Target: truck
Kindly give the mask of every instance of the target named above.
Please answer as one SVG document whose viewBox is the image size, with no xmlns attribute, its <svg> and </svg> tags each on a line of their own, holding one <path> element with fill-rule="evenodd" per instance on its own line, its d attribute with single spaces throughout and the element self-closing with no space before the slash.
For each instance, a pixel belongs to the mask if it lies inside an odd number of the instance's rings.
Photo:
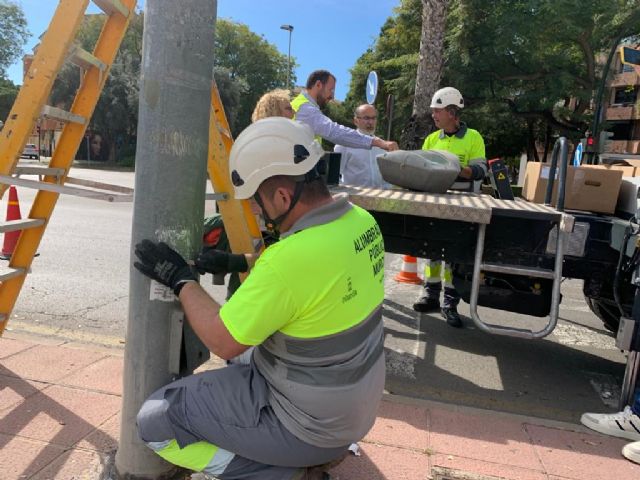
<svg viewBox="0 0 640 480">
<path fill-rule="evenodd" d="M 552 332 L 557 324 L 561 295 L 560 286 L 564 278 L 583 280 L 583 291 L 587 305 L 610 332 L 618 332 L 621 322 L 632 317 L 640 259 L 640 230 L 636 219 L 578 211 L 567 211 L 564 207 L 567 168 L 569 161 L 567 138 L 560 137 L 554 146 L 544 204 L 531 203 L 523 199 L 505 200 L 488 195 L 450 191 L 441 195 L 402 189 L 377 189 L 342 185 L 333 191 L 346 193 L 352 202 L 368 210 L 378 220 L 387 252 L 434 259 L 442 258 L 453 264 L 453 282 L 465 302 L 469 303 L 471 317 L 476 327 L 487 333 L 531 339 L 543 338 Z M 492 324 L 478 313 L 479 306 L 547 318 L 547 323 L 539 330 Z M 639 363 L 634 355 L 627 367 L 623 395 L 632 393 Z M 550 206 L 557 171 L 557 206 Z"/>
</svg>

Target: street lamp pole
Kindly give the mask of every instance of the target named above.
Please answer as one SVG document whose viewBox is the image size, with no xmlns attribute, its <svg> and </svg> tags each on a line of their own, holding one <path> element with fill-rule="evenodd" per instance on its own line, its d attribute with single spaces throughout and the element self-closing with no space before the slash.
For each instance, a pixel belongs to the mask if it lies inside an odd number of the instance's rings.
<svg viewBox="0 0 640 480">
<path fill-rule="evenodd" d="M 287 63 L 287 88 L 290 88 L 290 76 L 291 68 L 290 70 L 291 54 L 291 40 L 292 32 L 294 28 L 292 25 L 286 24 L 285 25 L 281 25 L 281 27 L 280 28 L 289 32 L 289 39 Z"/>
</svg>

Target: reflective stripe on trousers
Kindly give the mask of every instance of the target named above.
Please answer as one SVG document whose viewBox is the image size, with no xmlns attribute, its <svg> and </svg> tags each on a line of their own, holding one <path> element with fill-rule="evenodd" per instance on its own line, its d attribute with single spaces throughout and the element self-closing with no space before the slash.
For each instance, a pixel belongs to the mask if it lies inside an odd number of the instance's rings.
<svg viewBox="0 0 640 480">
<path fill-rule="evenodd" d="M 157 454 L 170 463 L 198 472 L 202 472 L 211 475 L 219 475 L 223 473 L 235 455 L 231 452 L 221 449 L 210 443 L 202 441 L 194 443 L 180 449 L 176 441 L 173 439 L 160 442 L 148 442 L 147 445 L 154 450 Z"/>
<path fill-rule="evenodd" d="M 444 288 L 453 288 L 452 279 L 452 274 L 451 265 L 441 260 L 433 260 L 425 259 L 425 268 L 424 273 L 427 284 L 432 283 L 441 283 L 441 276 L 444 283 Z M 442 266 L 444 266 L 444 275 L 442 275 Z"/>
</svg>

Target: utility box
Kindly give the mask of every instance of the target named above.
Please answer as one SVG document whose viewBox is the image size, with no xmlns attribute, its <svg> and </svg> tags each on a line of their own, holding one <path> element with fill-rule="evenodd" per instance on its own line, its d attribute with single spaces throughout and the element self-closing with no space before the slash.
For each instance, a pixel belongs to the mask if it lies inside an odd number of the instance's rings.
<svg viewBox="0 0 640 480">
<path fill-rule="evenodd" d="M 634 178 L 623 178 L 622 181 L 617 203 L 616 209 L 623 214 L 630 216 L 637 216 L 639 208 L 640 186 L 640 177 L 636 177 Z"/>
<path fill-rule="evenodd" d="M 499 198 L 506 200 L 514 200 L 514 196 L 510 184 L 507 167 L 502 159 L 498 158 L 488 161 L 490 181 L 498 199 Z"/>
<path fill-rule="evenodd" d="M 614 213 L 620 189 L 623 172 L 618 170 L 592 168 L 580 166 L 581 167 L 567 167 L 567 173 L 565 191 L 565 201 L 564 205 L 566 209 L 587 211 L 610 214 Z M 537 162 L 529 162 L 527 165 L 522 195 L 526 200 L 536 203 L 544 203 L 550 171 L 549 164 Z M 557 195 L 559 183 L 559 168 L 557 168 L 551 204 L 557 206 Z"/>
</svg>

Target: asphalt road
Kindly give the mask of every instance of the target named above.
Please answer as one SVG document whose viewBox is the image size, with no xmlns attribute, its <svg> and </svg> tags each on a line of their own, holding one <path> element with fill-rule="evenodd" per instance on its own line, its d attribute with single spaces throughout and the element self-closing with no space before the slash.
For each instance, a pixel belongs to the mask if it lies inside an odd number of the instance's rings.
<svg viewBox="0 0 640 480">
<path fill-rule="evenodd" d="M 580 282 L 568 280 L 563 284 L 560 322 L 553 334 L 542 340 L 526 340 L 485 334 L 475 328 L 468 316 L 468 305 L 462 303 L 460 311 L 465 317 L 466 328 L 461 330 L 449 328 L 439 314 L 416 314 L 410 307 L 421 291 L 419 286 L 396 283 L 392 278 L 401 266 L 401 257 L 387 254 L 384 313 L 388 372 L 387 389 L 392 393 L 567 421 L 577 421 L 583 411 L 614 411 L 626 360 L 615 348 L 614 341 L 583 301 Z M 114 203 L 62 195 L 58 204 L 9 323 L 9 329 L 110 345 L 123 345 L 128 313 L 128 289 L 132 203 Z M 75 168 L 71 174 L 75 177 L 132 187 L 134 182 L 134 173 Z M 481 316 L 492 323 L 541 328 L 545 320 L 481 308 Z M 18 188 L 23 217 L 27 215 L 34 193 L 28 189 Z M 202 283 L 220 301 L 225 297 L 225 287 L 212 287 L 208 275 Z M 0 205 L 1 212 L 6 211 L 6 197 Z M 207 211 L 213 211 L 213 204 L 207 204 Z"/>
</svg>

